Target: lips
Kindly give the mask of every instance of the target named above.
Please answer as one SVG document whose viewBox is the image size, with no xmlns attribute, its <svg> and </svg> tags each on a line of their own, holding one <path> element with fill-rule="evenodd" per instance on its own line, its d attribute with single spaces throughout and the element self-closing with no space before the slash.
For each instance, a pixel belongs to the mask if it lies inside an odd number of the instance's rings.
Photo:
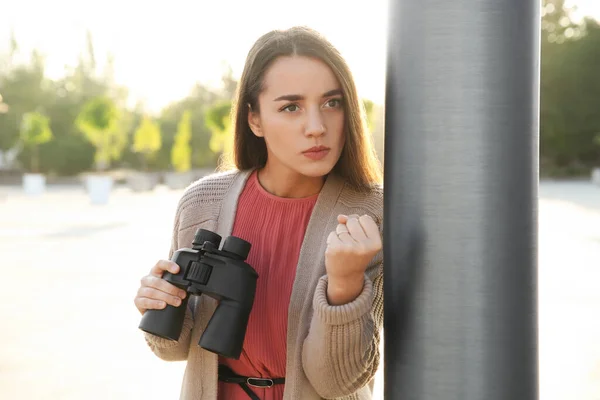
<svg viewBox="0 0 600 400">
<path fill-rule="evenodd" d="M 317 161 L 322 159 L 327 156 L 330 150 L 330 148 L 323 146 L 316 146 L 304 151 L 303 154 L 306 157 L 311 159 L 312 160 Z"/>
<path fill-rule="evenodd" d="M 307 150 L 303 151 L 304 154 L 311 153 L 317 153 L 331 150 L 327 147 L 323 146 L 315 146 Z"/>
</svg>

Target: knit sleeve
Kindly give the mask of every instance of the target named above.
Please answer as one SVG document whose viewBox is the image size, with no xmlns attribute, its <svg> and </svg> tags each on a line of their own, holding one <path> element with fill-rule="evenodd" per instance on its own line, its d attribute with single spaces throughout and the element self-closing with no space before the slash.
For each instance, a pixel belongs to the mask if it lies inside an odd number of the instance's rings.
<svg viewBox="0 0 600 400">
<path fill-rule="evenodd" d="M 189 348 L 193 323 L 191 308 L 188 304 L 186 312 L 181 334 L 179 340 L 175 341 L 164 339 L 149 333 L 144 332 L 146 342 L 152 351 L 160 358 L 166 361 L 182 361 L 187 359 Z"/>
<path fill-rule="evenodd" d="M 188 246 L 192 243 L 179 243 L 180 233 L 191 226 L 195 226 L 200 221 L 212 219 L 216 219 L 221 202 L 226 195 L 236 176 L 237 171 L 234 170 L 211 174 L 194 182 L 187 187 L 178 203 L 174 220 L 169 256 L 169 260 L 175 251 L 184 246 Z M 179 340 L 175 341 L 161 338 L 145 332 L 145 339 L 150 348 L 159 358 L 169 361 L 187 360 L 194 323 L 194 314 L 198 303 L 195 298 L 189 300 Z"/>
<path fill-rule="evenodd" d="M 327 276 L 320 277 L 313 300 L 314 311 L 308 335 L 303 344 L 302 356 L 303 366 L 308 379 L 319 395 L 325 398 L 332 398 L 348 396 L 366 385 L 373 379 L 379 365 L 380 356 L 379 351 L 380 336 L 383 320 L 383 285 L 382 262 L 369 269 L 365 275 L 363 289 L 360 295 L 350 303 L 336 306 L 329 305 L 326 295 L 327 287 Z"/>
<path fill-rule="evenodd" d="M 152 351 L 160 358 L 167 361 L 181 361 L 187 359 L 192 329 L 194 324 L 193 320 L 192 305 L 192 301 L 188 301 L 185 315 L 181 333 L 178 341 L 164 339 L 149 333 L 143 332 L 146 342 Z M 174 223 L 169 254 L 170 260 L 174 252 L 179 248 L 178 239 L 178 235 L 183 204 L 186 197 L 185 195 L 178 204 Z"/>
</svg>

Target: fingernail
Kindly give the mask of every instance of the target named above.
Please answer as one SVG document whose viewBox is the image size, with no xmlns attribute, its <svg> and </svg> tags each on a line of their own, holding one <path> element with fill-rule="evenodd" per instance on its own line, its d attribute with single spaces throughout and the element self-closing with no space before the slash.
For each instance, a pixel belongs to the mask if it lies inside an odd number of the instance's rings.
<svg viewBox="0 0 600 400">
<path fill-rule="evenodd" d="M 177 273 L 178 271 L 178 266 L 171 266 L 170 271 L 172 273 Z"/>
<path fill-rule="evenodd" d="M 186 292 L 184 291 L 180 291 L 179 297 L 183 299 L 186 297 Z"/>
<path fill-rule="evenodd" d="M 176 306 L 179 306 L 181 303 L 181 299 L 177 298 L 176 297 L 174 302 Z"/>
</svg>

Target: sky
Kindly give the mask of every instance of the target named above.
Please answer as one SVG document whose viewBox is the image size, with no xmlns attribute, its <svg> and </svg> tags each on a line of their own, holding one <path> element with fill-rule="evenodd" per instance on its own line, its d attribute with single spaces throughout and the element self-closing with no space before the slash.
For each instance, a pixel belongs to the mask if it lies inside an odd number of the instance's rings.
<svg viewBox="0 0 600 400">
<path fill-rule="evenodd" d="M 25 57 L 34 48 L 40 49 L 47 57 L 47 74 L 52 78 L 64 76 L 64 65 L 74 65 L 80 52 L 85 49 L 86 29 L 92 32 L 97 60 L 102 63 L 108 52 L 114 54 L 116 81 L 129 87 L 133 102 L 141 98 L 149 110 L 156 111 L 170 102 L 185 97 L 194 83 L 217 84 L 226 64 L 230 65 L 236 77 L 240 75 L 248 49 L 258 37 L 269 30 L 297 25 L 307 25 L 320 31 L 342 52 L 353 71 L 360 94 L 377 102 L 383 102 L 385 90 L 385 62 L 388 0 L 353 1 L 325 0 L 304 0 L 297 2 L 266 0 L 195 0 L 173 0 L 157 2 L 134 0 L 106 0 L 100 1 L 70 0 L 13 0 L 0 7 L 0 52 L 8 48 L 10 29 L 14 30 Z M 577 0 L 583 12 L 600 17 L 600 0 Z"/>
</svg>

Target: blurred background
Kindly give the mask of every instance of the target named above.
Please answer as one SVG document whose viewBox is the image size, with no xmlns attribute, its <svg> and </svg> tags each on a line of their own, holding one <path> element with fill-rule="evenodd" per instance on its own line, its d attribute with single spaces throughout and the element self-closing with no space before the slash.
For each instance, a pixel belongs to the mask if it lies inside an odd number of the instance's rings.
<svg viewBox="0 0 600 400">
<path fill-rule="evenodd" d="M 221 156 L 229 150 L 231 100 L 251 43 L 268 30 L 306 24 L 322 32 L 347 57 L 364 103 L 377 150 L 383 162 L 385 67 L 388 1 L 372 0 L 369 4 L 310 0 L 297 4 L 270 0 L 197 2 L 172 0 L 168 3 L 106 0 L 102 3 L 62 0 L 47 2 L 23 0 L 0 5 L 0 268 L 0 399 L 178 399 L 184 364 L 159 361 L 147 347 L 137 327 L 140 317 L 132 302 L 141 278 L 159 258 L 167 257 L 175 208 L 182 191 L 191 181 L 214 171 Z M 600 400 L 600 148 L 600 0 L 542 0 L 540 180 L 540 358 L 541 400 Z M 380 367 L 376 398 L 383 398 Z"/>
</svg>

